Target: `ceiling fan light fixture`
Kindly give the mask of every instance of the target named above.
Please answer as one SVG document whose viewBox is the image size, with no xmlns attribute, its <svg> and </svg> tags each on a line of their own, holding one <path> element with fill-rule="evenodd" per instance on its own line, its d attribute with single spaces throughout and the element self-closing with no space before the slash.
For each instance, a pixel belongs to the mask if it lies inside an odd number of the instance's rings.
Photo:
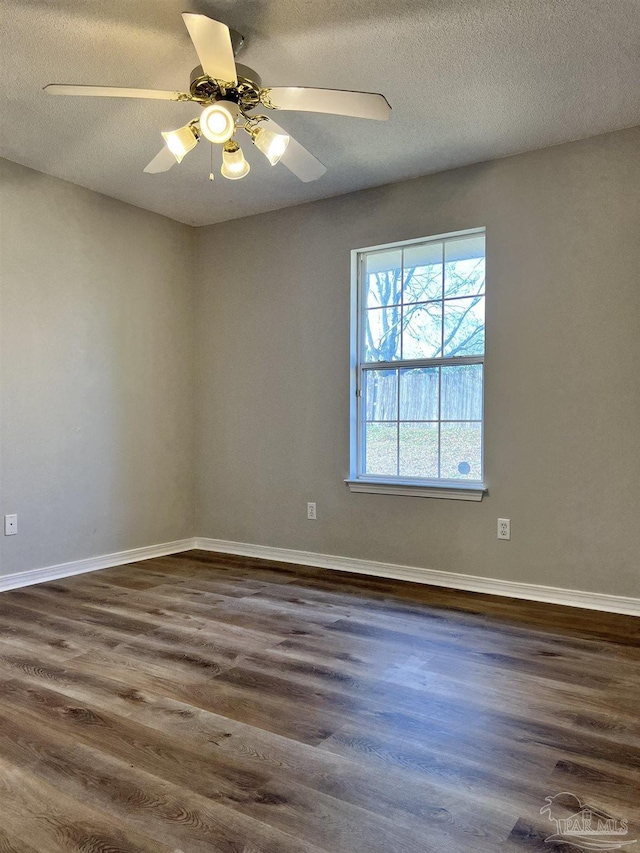
<svg viewBox="0 0 640 853">
<path fill-rule="evenodd" d="M 257 148 L 263 153 L 272 166 L 277 164 L 284 154 L 290 141 L 290 136 L 272 131 L 265 127 L 257 127 L 251 133 L 252 139 Z"/>
<path fill-rule="evenodd" d="M 234 134 L 236 120 L 239 110 L 238 104 L 232 101 L 220 100 L 206 107 L 200 117 L 200 125 L 203 135 L 212 143 L 222 144 L 228 141 Z"/>
<path fill-rule="evenodd" d="M 300 87 L 263 87 L 260 75 L 245 66 L 236 66 L 235 56 L 244 41 L 243 37 L 223 23 L 202 14 L 188 12 L 182 16 L 200 63 L 191 72 L 187 91 L 94 85 L 50 84 L 44 87 L 50 95 L 148 99 L 195 104 L 202 115 L 182 128 L 162 133 L 165 145 L 144 169 L 147 174 L 164 173 L 181 161 L 203 136 L 212 143 L 223 145 L 223 175 L 231 180 L 245 177 L 250 168 L 234 140 L 236 132 L 241 129 L 249 134 L 256 146 L 272 165 L 280 162 L 304 183 L 317 180 L 327 171 L 325 166 L 274 121 L 256 111 L 261 105 L 268 111 L 294 111 L 334 115 L 383 121 L 390 117 L 391 107 L 382 93 Z"/>
<path fill-rule="evenodd" d="M 242 150 L 234 140 L 230 140 L 225 143 L 223 151 L 223 164 L 221 170 L 222 177 L 232 180 L 238 180 L 246 176 L 250 170 L 250 166 L 244 157 Z"/>
<path fill-rule="evenodd" d="M 199 133 L 194 124 L 191 123 L 177 130 L 161 133 L 166 145 L 173 155 L 179 164 L 186 154 L 196 146 L 199 138 Z"/>
</svg>

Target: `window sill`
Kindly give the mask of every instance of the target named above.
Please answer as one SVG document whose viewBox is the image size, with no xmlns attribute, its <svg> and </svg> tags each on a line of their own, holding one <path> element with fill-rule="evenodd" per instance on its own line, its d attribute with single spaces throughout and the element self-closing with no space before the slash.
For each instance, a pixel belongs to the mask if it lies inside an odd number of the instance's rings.
<svg viewBox="0 0 640 853">
<path fill-rule="evenodd" d="M 432 484 L 398 480 L 394 482 L 362 479 L 349 479 L 345 480 L 351 492 L 361 493 L 395 495 L 458 500 L 481 501 L 487 490 L 484 484 L 448 484 L 436 483 Z"/>
</svg>

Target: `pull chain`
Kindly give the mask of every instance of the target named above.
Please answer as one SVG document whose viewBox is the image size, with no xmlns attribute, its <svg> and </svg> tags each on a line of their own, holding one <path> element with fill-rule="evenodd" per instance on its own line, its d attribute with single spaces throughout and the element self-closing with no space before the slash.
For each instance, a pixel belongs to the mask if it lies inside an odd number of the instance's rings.
<svg viewBox="0 0 640 853">
<path fill-rule="evenodd" d="M 211 143 L 210 146 L 210 169 L 209 180 L 212 181 L 214 180 L 213 163 L 213 143 Z"/>
</svg>

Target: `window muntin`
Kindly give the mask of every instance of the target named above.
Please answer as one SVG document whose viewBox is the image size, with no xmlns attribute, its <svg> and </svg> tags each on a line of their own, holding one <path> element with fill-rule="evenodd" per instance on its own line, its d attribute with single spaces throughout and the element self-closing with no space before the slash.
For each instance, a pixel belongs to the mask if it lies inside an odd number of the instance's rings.
<svg viewBox="0 0 640 853">
<path fill-rule="evenodd" d="M 357 321 L 355 451 L 352 476 L 365 479 L 443 484 L 483 483 L 483 377 L 484 368 L 485 230 L 469 232 L 357 252 Z"/>
</svg>

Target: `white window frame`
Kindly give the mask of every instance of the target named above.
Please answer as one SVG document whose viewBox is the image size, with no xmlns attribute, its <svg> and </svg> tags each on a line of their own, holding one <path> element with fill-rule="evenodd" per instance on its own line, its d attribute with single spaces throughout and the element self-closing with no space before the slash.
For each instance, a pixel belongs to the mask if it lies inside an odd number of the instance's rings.
<svg viewBox="0 0 640 853">
<path fill-rule="evenodd" d="M 367 370 L 390 368 L 403 368 L 474 364 L 485 364 L 486 345 L 484 354 L 480 356 L 462 356 L 367 363 L 362 360 L 366 304 L 362 296 L 364 284 L 364 260 L 368 253 L 402 248 L 477 234 L 487 235 L 484 227 L 470 229 L 352 250 L 351 255 L 351 337 L 350 360 L 350 476 L 345 480 L 351 492 L 370 493 L 480 501 L 487 490 L 485 481 L 409 478 L 364 475 L 364 455 L 362 401 L 363 373 Z M 481 450 L 484 476 L 484 373 L 483 369 L 483 396 Z"/>
</svg>

